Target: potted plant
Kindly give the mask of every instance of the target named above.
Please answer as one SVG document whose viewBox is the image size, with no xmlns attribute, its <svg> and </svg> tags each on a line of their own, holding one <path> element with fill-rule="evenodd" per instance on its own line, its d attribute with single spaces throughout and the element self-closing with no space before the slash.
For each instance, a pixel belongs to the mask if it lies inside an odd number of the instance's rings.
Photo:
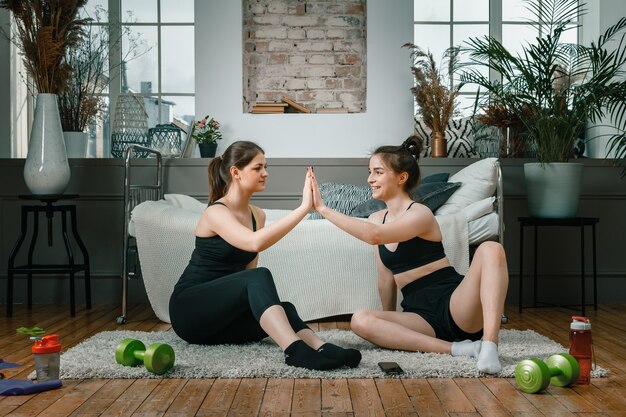
<svg viewBox="0 0 626 417">
<path fill-rule="evenodd" d="M 450 89 L 447 82 L 451 76 L 458 68 L 458 62 L 459 48 L 450 48 L 446 51 L 442 60 L 442 69 L 437 65 L 430 51 L 425 51 L 412 43 L 408 43 L 402 46 L 412 49 L 411 56 L 413 63 L 411 70 L 415 79 L 415 84 L 411 89 L 418 107 L 418 111 L 422 118 L 424 123 L 431 131 L 431 157 L 447 157 L 447 147 L 445 135 L 446 127 L 450 119 L 456 112 L 456 101 L 459 91 L 459 85 Z"/>
<path fill-rule="evenodd" d="M 71 69 L 63 59 L 67 49 L 73 47 L 81 39 L 84 20 L 78 18 L 78 10 L 85 5 L 88 0 L 78 0 L 71 2 L 59 0 L 1 0 L 0 6 L 12 12 L 15 38 L 13 41 L 21 48 L 25 68 L 37 91 L 36 104 L 29 142 L 28 152 L 24 167 L 24 178 L 27 186 L 33 194 L 61 194 L 69 182 L 70 172 L 65 149 L 59 115 L 56 95 L 65 88 Z"/>
<path fill-rule="evenodd" d="M 461 75 L 461 83 L 475 83 L 489 93 L 488 101 L 483 104 L 483 109 L 500 108 L 522 121 L 523 138 L 536 151 L 538 163 L 525 164 L 530 215 L 541 217 L 572 217 L 576 215 L 583 165 L 567 162 L 573 157 L 574 145 L 585 132 L 587 123 L 599 123 L 607 116 L 611 116 L 619 131 L 611 137 L 611 143 L 623 143 L 626 123 L 626 82 L 623 77 L 626 66 L 626 45 L 623 41 L 626 24 L 626 18 L 622 18 L 589 46 L 564 43 L 561 39 L 565 31 L 575 29 L 586 10 L 577 0 L 524 0 L 525 6 L 532 15 L 535 25 L 541 23 L 542 31 L 533 43 L 526 43 L 518 54 L 512 53 L 493 37 L 471 38 L 467 43 L 470 62 L 500 73 L 501 80 L 491 81 L 475 68 L 466 69 Z M 622 37 L 622 42 L 609 45 L 616 37 Z M 545 187 L 535 188 L 533 179 Z M 562 174 L 560 170 L 567 170 L 571 174 Z"/>
<path fill-rule="evenodd" d="M 219 131 L 221 124 L 213 118 L 208 115 L 198 121 L 193 123 L 192 129 L 192 137 L 198 144 L 200 149 L 201 157 L 214 157 L 216 152 L 218 140 L 222 139 L 222 133 Z"/>
<path fill-rule="evenodd" d="M 122 50 L 121 42 L 123 37 L 127 44 L 126 51 L 120 62 L 129 62 L 149 49 L 141 41 L 138 36 L 133 34 L 129 26 L 120 27 L 121 33 L 112 37 L 113 33 L 107 25 L 102 25 L 102 17 L 107 12 L 101 6 L 97 6 L 93 18 L 89 18 L 83 28 L 83 35 L 73 47 L 66 50 L 63 62 L 67 64 L 71 70 L 66 87 L 58 94 L 60 114 L 68 157 L 84 157 L 89 156 L 87 146 L 90 134 L 87 130 L 88 126 L 95 121 L 98 116 L 102 116 L 108 105 L 102 95 L 107 89 L 111 81 L 111 75 L 116 66 L 111 66 L 109 60 L 110 50 Z"/>
</svg>

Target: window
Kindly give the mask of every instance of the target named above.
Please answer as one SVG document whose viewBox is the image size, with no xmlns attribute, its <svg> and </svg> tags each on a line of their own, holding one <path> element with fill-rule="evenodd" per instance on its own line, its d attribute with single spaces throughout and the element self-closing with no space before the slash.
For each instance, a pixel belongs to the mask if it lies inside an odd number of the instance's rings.
<svg viewBox="0 0 626 417">
<path fill-rule="evenodd" d="M 93 26 L 108 29 L 109 46 L 108 50 L 108 84 L 100 94 L 105 104 L 101 115 L 88 126 L 90 137 L 87 152 L 89 157 L 111 157 L 111 134 L 114 122 L 115 107 L 120 93 L 133 93 L 141 96 L 148 116 L 147 127 L 153 127 L 157 124 L 173 123 L 186 130 L 195 113 L 194 24 L 194 0 L 89 0 L 80 16 L 93 18 Z M 28 134 L 27 129 L 22 129 L 32 115 L 30 111 L 18 111 L 19 116 L 13 121 L 19 128 L 13 136 L 12 157 L 26 157 Z M 16 95 L 21 95 L 27 91 L 25 84 L 19 79 L 16 83 Z M 25 101 L 19 108 L 27 109 L 33 106 Z"/>
<path fill-rule="evenodd" d="M 521 0 L 444 0 L 437 2 L 430 0 L 414 0 L 414 43 L 419 46 L 430 49 L 435 59 L 439 60 L 447 48 L 460 45 L 470 37 L 478 37 L 490 35 L 501 41 L 506 48 L 513 52 L 517 51 L 524 42 L 533 41 L 541 28 L 529 22 L 532 17 L 523 5 Z M 459 98 L 459 111 L 466 116 L 472 114 L 477 90 L 475 86 L 468 85 L 461 90 Z M 578 38 L 578 31 L 572 30 L 565 33 L 562 41 L 576 43 Z"/>
</svg>

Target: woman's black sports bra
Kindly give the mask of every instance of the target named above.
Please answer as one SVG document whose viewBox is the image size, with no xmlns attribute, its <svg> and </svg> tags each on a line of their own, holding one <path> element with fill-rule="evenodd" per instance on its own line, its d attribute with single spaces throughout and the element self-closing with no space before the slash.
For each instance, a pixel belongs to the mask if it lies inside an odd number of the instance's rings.
<svg viewBox="0 0 626 417">
<path fill-rule="evenodd" d="M 196 244 L 195 249 L 192 255 L 192 263 L 213 268 L 215 271 L 219 271 L 223 274 L 236 272 L 243 269 L 257 256 L 257 252 L 249 252 L 238 248 L 225 241 L 219 234 L 211 237 L 202 237 L 196 236 Z M 253 231 L 256 231 L 257 226 L 254 214 L 252 214 L 252 221 Z M 216 202 L 209 205 L 218 204 L 225 205 L 220 202 Z"/>
<path fill-rule="evenodd" d="M 445 258 L 445 253 L 442 242 L 436 242 L 423 239 L 416 235 L 414 238 L 399 243 L 395 251 L 388 250 L 385 245 L 378 245 L 379 253 L 382 263 L 391 270 L 393 274 L 398 274 L 430 263 Z M 386 212 L 383 219 L 384 225 L 388 212 Z M 406 209 L 409 210 L 415 201 Z"/>
</svg>

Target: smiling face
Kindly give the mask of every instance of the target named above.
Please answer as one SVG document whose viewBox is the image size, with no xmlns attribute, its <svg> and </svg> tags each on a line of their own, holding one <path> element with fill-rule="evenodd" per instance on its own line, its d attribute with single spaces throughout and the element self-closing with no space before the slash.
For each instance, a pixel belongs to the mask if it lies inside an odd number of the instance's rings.
<svg viewBox="0 0 626 417">
<path fill-rule="evenodd" d="M 251 191 L 254 192 L 264 191 L 266 186 L 266 181 L 269 174 L 267 170 L 267 165 L 264 153 L 259 152 L 243 169 L 237 169 L 234 174 L 235 180 L 239 182 L 242 187 Z"/>
<path fill-rule="evenodd" d="M 372 190 L 372 194 L 373 198 L 385 201 L 403 191 L 402 185 L 400 184 L 406 180 L 402 177 L 407 175 L 405 173 L 397 174 L 392 168 L 388 166 L 377 153 L 370 158 L 369 165 L 369 171 L 368 182 Z"/>
</svg>

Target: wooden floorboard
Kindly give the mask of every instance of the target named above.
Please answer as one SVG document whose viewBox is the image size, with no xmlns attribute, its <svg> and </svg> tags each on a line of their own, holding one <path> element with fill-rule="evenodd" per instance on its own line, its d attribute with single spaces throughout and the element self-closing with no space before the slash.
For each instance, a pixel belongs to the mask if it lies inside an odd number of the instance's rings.
<svg viewBox="0 0 626 417">
<path fill-rule="evenodd" d="M 63 388 L 25 396 L 0 396 L 0 416 L 78 416 L 85 417 L 108 416 L 268 416 L 283 417 L 395 416 L 468 417 L 473 416 L 626 417 L 626 351 L 624 347 L 626 339 L 626 305 L 601 305 L 598 311 L 590 310 L 596 363 L 609 370 L 609 378 L 593 378 L 589 386 L 550 387 L 541 394 L 527 394 L 518 390 L 513 378 L 345 379 L 295 379 L 273 378 L 213 379 L 63 380 Z M 47 333 L 59 333 L 64 351 L 98 332 L 109 330 L 134 330 L 151 331 L 168 330 L 171 326 L 158 320 L 148 304 L 130 306 L 128 313 L 128 323 L 119 326 L 115 322 L 120 306 L 96 305 L 89 311 L 78 305 L 76 317 L 71 318 L 66 305 L 39 305 L 29 310 L 22 306 L 15 306 L 13 317 L 0 321 L 0 359 L 21 363 L 21 367 L 2 371 L 7 378 L 25 379 L 33 372 L 34 366 L 28 337 L 14 332 L 19 327 L 43 327 Z M 557 307 L 528 309 L 519 314 L 515 306 L 506 309 L 510 320 L 503 328 L 518 329 L 532 329 L 564 345 L 568 346 L 568 324 L 575 311 Z M 310 324 L 314 330 L 336 329 L 349 330 L 349 323 L 344 316 L 341 321 L 326 320 Z"/>
</svg>

